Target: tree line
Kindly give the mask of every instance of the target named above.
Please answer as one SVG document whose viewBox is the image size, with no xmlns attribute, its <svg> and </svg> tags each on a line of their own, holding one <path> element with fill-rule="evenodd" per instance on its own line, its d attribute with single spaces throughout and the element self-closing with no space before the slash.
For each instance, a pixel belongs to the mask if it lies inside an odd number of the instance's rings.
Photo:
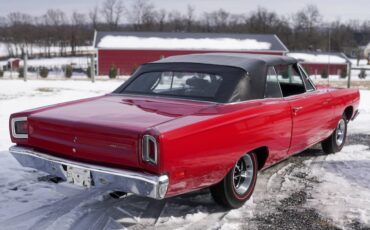
<svg viewBox="0 0 370 230">
<path fill-rule="evenodd" d="M 48 56 L 80 55 L 84 52 L 79 47 L 92 45 L 94 31 L 149 31 L 172 32 L 203 32 L 226 33 L 269 33 L 276 34 L 290 50 L 297 50 L 349 52 L 367 44 L 370 40 L 370 20 L 366 21 L 351 20 L 344 22 L 338 20 L 329 22 L 323 20 L 323 16 L 315 5 L 309 5 L 290 15 L 281 15 L 262 7 L 245 14 L 234 14 L 221 9 L 217 11 L 198 13 L 194 7 L 190 5 L 182 12 L 156 8 L 150 0 L 136 0 L 130 5 L 126 5 L 120 0 L 106 0 L 101 5 L 91 8 L 88 13 L 74 12 L 64 12 L 58 9 L 50 9 L 42 15 L 35 16 L 20 12 L 12 12 L 4 16 L 0 16 L 0 41 L 6 44 L 10 56 L 19 56 L 26 52 L 30 56 L 34 56 L 38 53 Z"/>
</svg>

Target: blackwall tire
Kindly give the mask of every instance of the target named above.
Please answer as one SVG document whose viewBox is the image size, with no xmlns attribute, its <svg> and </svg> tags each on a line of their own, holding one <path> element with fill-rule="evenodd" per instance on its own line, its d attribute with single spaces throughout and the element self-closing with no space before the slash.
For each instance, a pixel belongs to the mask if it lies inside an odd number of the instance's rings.
<svg viewBox="0 0 370 230">
<path fill-rule="evenodd" d="M 258 164 L 256 154 L 252 152 L 245 155 L 239 159 L 234 166 L 221 182 L 211 187 L 211 192 L 212 196 L 217 203 L 227 208 L 232 209 L 238 208 L 242 206 L 252 195 L 254 190 L 257 178 L 258 168 Z"/>
<path fill-rule="evenodd" d="M 342 117 L 339 121 L 336 128 L 332 134 L 325 140 L 321 143 L 324 153 L 329 154 L 335 153 L 341 151 L 343 147 L 345 144 L 347 136 L 347 124 L 348 122 L 344 113 Z"/>
</svg>

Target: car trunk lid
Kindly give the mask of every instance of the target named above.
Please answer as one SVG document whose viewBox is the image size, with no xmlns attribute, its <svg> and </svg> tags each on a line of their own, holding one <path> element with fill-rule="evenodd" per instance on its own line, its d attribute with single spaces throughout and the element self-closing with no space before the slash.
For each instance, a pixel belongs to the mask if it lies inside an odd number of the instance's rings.
<svg viewBox="0 0 370 230">
<path fill-rule="evenodd" d="M 137 168 L 139 164 L 139 154 L 141 136 L 149 129 L 155 126 L 186 115 L 192 114 L 204 108 L 213 105 L 210 103 L 194 102 L 159 98 L 155 99 L 151 98 L 106 95 L 106 96 L 97 98 L 90 100 L 59 106 L 52 107 L 33 114 L 28 119 L 30 128 L 29 139 L 28 141 L 30 145 L 65 157 L 92 163 L 100 163 L 103 165 Z"/>
</svg>

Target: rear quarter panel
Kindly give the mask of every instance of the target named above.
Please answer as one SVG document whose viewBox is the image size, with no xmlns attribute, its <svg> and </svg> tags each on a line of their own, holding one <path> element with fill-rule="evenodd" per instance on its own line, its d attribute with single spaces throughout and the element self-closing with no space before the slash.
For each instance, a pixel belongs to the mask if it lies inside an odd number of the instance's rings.
<svg viewBox="0 0 370 230">
<path fill-rule="evenodd" d="M 220 181 L 234 165 L 239 158 L 244 154 L 250 151 L 263 146 L 267 146 L 269 150 L 269 156 L 267 160 L 267 165 L 271 164 L 281 159 L 286 157 L 290 142 L 291 130 L 291 116 L 290 107 L 288 103 L 281 99 L 272 99 L 253 102 L 247 102 L 235 104 L 217 106 L 210 109 L 205 110 L 200 113 L 178 119 L 172 121 L 161 125 L 155 128 L 162 134 L 160 137 L 160 143 L 163 143 L 160 148 L 160 163 L 163 171 L 168 173 L 170 177 L 170 185 L 167 196 L 175 195 L 211 185 Z M 191 123 L 193 125 L 185 125 Z"/>
<path fill-rule="evenodd" d="M 355 113 L 358 109 L 360 100 L 360 94 L 358 89 L 354 89 L 334 88 L 330 88 L 330 90 L 329 91 L 333 98 L 332 102 L 333 106 L 334 120 L 335 122 L 331 125 L 334 130 L 337 124 L 337 123 L 342 116 L 346 108 L 351 107 L 353 108 L 352 117 L 353 117 Z"/>
</svg>

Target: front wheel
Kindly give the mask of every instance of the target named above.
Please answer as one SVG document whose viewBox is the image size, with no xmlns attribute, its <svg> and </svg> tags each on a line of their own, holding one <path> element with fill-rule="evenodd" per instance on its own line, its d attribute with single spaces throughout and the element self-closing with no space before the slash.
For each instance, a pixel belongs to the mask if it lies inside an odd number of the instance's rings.
<svg viewBox="0 0 370 230">
<path fill-rule="evenodd" d="M 251 196 L 253 192 L 256 183 L 258 167 L 257 164 L 257 159 L 256 154 L 252 152 L 245 155 L 238 160 L 234 166 L 221 182 L 211 187 L 211 192 L 212 196 L 216 202 L 228 208 L 238 208 L 242 206 Z"/>
<path fill-rule="evenodd" d="M 347 120 L 345 115 L 343 114 L 342 118 L 339 121 L 336 128 L 332 134 L 325 140 L 321 143 L 323 151 L 327 154 L 335 153 L 341 151 L 345 143 L 347 134 Z"/>
</svg>

